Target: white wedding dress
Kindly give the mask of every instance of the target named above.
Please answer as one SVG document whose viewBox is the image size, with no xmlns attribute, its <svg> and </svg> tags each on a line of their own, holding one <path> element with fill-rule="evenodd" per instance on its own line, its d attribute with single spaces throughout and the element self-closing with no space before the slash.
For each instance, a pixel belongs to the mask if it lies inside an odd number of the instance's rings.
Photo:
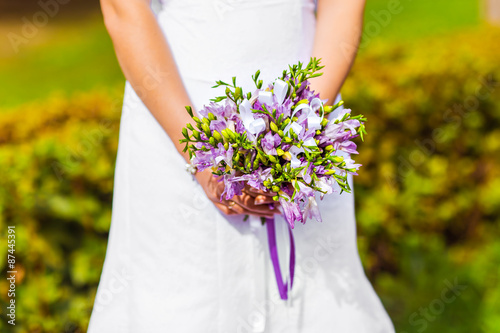
<svg viewBox="0 0 500 333">
<path fill-rule="evenodd" d="M 228 217 L 220 213 L 206 198 L 201 188 L 185 170 L 185 162 L 175 149 L 172 142 L 127 82 L 120 128 L 115 177 L 112 220 L 106 257 L 89 325 L 89 333 L 154 333 L 158 332 L 195 333 L 287 332 L 386 333 L 395 332 L 392 323 L 364 273 L 357 251 L 353 194 L 335 193 L 319 202 L 323 222 L 309 221 L 304 225 L 299 223 L 294 230 L 297 260 L 294 285 L 288 302 L 280 299 L 268 250 L 266 228 L 256 223 L 242 220 L 242 216 Z M 315 28 L 314 0 L 169 0 L 162 5 L 157 17 L 170 46 L 191 99 L 197 109 L 222 91 L 210 88 L 216 79 L 229 80 L 234 75 L 247 92 L 255 90 L 250 76 L 259 68 L 264 82 L 274 79 L 290 64 L 309 60 Z M 281 265 L 285 272 L 287 243 L 283 219 L 276 218 Z M 147 68 L 154 74 L 155 66 L 151 64 Z"/>
</svg>

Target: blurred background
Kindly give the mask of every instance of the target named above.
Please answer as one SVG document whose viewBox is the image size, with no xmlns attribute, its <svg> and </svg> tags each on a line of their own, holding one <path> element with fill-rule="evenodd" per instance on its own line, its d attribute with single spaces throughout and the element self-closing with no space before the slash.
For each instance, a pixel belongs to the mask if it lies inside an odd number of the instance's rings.
<svg viewBox="0 0 500 333">
<path fill-rule="evenodd" d="M 343 90 L 344 100 L 353 110 L 368 117 L 368 136 L 360 148 L 362 171 L 355 179 L 359 249 L 366 272 L 393 320 L 398 332 L 489 332 L 500 332 L 500 27 L 500 0 L 368 0 L 363 38 L 358 58 Z M 111 213 L 112 190 L 124 80 L 102 21 L 97 0 L 0 1 L 0 202 L 1 332 L 86 332 L 104 258 Z M 7 270 L 7 226 L 16 225 L 16 327 L 7 324 L 8 281 L 4 277 Z"/>
</svg>

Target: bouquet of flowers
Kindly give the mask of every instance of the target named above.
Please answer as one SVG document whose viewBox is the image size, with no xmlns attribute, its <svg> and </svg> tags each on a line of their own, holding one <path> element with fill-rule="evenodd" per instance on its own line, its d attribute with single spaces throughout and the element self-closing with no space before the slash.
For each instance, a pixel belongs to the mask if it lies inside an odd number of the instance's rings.
<svg viewBox="0 0 500 333">
<path fill-rule="evenodd" d="M 258 70 L 252 78 L 256 86 L 256 91 L 245 93 L 237 84 L 234 76 L 231 84 L 218 80 L 213 88 L 225 86 L 225 95 L 212 99 L 210 104 L 198 111 L 203 118 L 196 117 L 190 107 L 185 107 L 197 126 L 189 124 L 182 131 L 184 138 L 180 141 L 186 144 L 184 151 L 189 151 L 193 167 L 200 171 L 209 168 L 224 181 L 225 189 L 221 199 L 230 200 L 233 196 L 242 194 L 242 190 L 246 185 L 262 191 L 277 193 L 273 198 L 282 208 L 285 219 L 293 230 L 295 222 L 304 222 L 313 216 L 317 221 L 322 221 L 316 200 L 316 191 L 322 196 L 333 192 L 336 183 L 342 191 L 351 192 L 347 179 L 348 174 L 356 175 L 359 167 L 352 159 L 337 155 L 338 150 L 357 155 L 356 144 L 351 140 L 366 133 L 363 115 L 352 116 L 349 109 L 343 109 L 335 119 L 328 119 L 327 115 L 344 103 L 342 101 L 332 106 L 325 105 L 326 100 L 321 100 L 318 94 L 310 89 L 308 80 L 321 75 L 320 59 L 312 58 L 305 68 L 301 62 L 284 70 L 282 76 L 264 88 Z"/>
<path fill-rule="evenodd" d="M 322 221 L 315 194 L 319 193 L 321 198 L 339 188 L 341 193 L 352 191 L 347 181 L 348 174 L 357 175 L 356 171 L 361 165 L 336 153 L 343 151 L 349 154 L 357 154 L 357 145 L 351 140 L 366 133 L 363 115 L 352 116 L 349 109 L 342 109 L 335 118 L 329 119 L 327 115 L 342 105 L 342 101 L 332 106 L 324 105 L 328 100 L 321 100 L 318 94 L 311 90 L 308 80 L 321 75 L 320 59 L 312 58 L 306 66 L 300 62 L 283 71 L 283 75 L 264 88 L 258 70 L 252 77 L 256 87 L 255 91 L 246 93 L 238 86 L 234 76 L 231 84 L 217 80 L 214 88 L 225 86 L 225 95 L 212 99 L 210 104 L 199 110 L 200 118 L 194 115 L 191 107 L 186 107 L 196 126 L 189 124 L 182 130 L 184 138 L 180 141 L 185 144 L 184 152 L 189 151 L 192 168 L 201 171 L 210 167 L 215 176 L 224 182 L 225 188 L 220 200 L 229 200 L 236 195 L 241 195 L 245 186 L 273 194 L 273 200 L 280 203 L 285 220 L 289 223 L 290 249 L 289 281 L 283 281 L 278 260 L 274 219 L 263 219 L 267 227 L 270 254 L 281 298 L 288 299 L 287 294 L 293 284 L 295 261 L 295 247 L 291 230 L 297 222 L 305 223 L 308 218 L 314 217 L 318 221 Z"/>
</svg>

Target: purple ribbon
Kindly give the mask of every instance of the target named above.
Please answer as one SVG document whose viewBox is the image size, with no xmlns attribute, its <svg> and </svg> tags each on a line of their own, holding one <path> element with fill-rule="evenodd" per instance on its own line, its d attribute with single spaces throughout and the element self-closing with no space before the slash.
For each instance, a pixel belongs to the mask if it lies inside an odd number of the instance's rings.
<svg viewBox="0 0 500 333">
<path fill-rule="evenodd" d="M 275 222 L 274 217 L 270 219 L 266 219 L 267 230 L 268 236 L 268 241 L 271 259 L 273 264 L 277 284 L 281 299 L 286 300 L 288 299 L 288 289 L 292 290 L 291 289 L 293 285 L 293 281 L 295 266 L 295 248 L 293 235 L 289 225 L 287 223 L 289 234 L 291 247 L 290 250 L 290 266 L 289 264 L 290 281 L 283 281 L 279 261 L 277 249 L 276 235 L 275 226 Z"/>
</svg>

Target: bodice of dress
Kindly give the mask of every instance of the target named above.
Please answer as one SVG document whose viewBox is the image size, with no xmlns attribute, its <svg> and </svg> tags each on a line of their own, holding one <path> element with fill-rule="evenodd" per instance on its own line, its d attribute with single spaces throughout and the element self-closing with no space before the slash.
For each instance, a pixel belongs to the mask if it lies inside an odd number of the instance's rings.
<svg viewBox="0 0 500 333">
<path fill-rule="evenodd" d="M 260 68 L 264 82 L 273 80 L 290 64 L 309 60 L 313 41 L 315 25 L 314 0 L 164 0 L 157 17 L 173 53 L 181 75 L 189 92 L 191 84 L 212 86 L 216 79 L 230 80 L 232 76 L 237 76 L 239 82 L 247 92 L 255 89 L 250 76 Z M 203 95 L 198 94 L 193 102 L 197 108 L 216 95 L 216 91 L 210 91 Z"/>
</svg>

